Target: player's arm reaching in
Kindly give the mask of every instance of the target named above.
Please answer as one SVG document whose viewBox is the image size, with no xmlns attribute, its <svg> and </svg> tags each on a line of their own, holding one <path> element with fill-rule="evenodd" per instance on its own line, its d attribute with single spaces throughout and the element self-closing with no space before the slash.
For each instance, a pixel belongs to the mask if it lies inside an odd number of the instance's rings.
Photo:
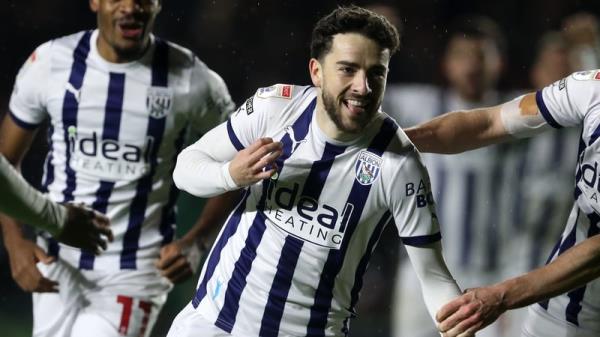
<svg viewBox="0 0 600 337">
<path fill-rule="evenodd" d="M 598 92 L 598 84 L 588 73 L 575 74 L 535 93 L 528 94 L 496 107 L 449 113 L 405 131 L 421 151 L 440 153 L 456 153 L 500 142 L 515 137 L 526 137 L 553 127 L 580 125 L 591 108 L 589 104 L 593 95 Z M 506 310 L 521 307 L 579 287 L 591 280 L 600 276 L 600 238 L 594 236 L 577 245 L 551 263 L 534 271 L 492 286 L 474 289 L 444 306 L 437 315 L 440 330 L 445 337 L 454 337 L 465 331 L 470 332 L 480 330 L 491 323 Z"/>
<path fill-rule="evenodd" d="M 17 220 L 34 225 L 38 228 L 49 232 L 60 241 L 66 244 L 98 253 L 102 249 L 106 249 L 106 242 L 100 235 L 104 235 L 109 241 L 113 240 L 112 232 L 109 228 L 109 220 L 104 215 L 82 206 L 70 204 L 62 205 L 56 203 L 47 198 L 28 184 L 7 160 L 0 153 L 0 186 L 3 186 L 3 191 L 0 195 L 0 212 Z"/>
</svg>

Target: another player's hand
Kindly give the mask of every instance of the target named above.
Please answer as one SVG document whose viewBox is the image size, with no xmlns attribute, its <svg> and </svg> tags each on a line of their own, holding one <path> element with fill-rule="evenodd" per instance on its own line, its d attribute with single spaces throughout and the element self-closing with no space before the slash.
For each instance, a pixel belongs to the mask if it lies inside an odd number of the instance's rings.
<svg viewBox="0 0 600 337">
<path fill-rule="evenodd" d="M 259 181 L 270 178 L 278 171 L 274 161 L 282 154 L 282 144 L 279 142 L 275 142 L 270 138 L 260 138 L 245 149 L 240 151 L 229 164 L 229 171 L 237 186 L 244 187 L 251 185 Z"/>
<path fill-rule="evenodd" d="M 466 293 L 443 306 L 438 312 L 436 316 L 439 331 L 441 332 L 443 337 L 454 337 L 471 336 L 477 331 L 482 329 L 496 320 L 506 309 L 502 300 L 502 292 L 495 286 L 469 289 Z"/>
<path fill-rule="evenodd" d="M 155 264 L 162 275 L 174 283 L 178 283 L 184 281 L 193 275 L 199 263 L 199 251 L 194 242 L 182 239 L 179 239 L 162 247 L 160 251 L 160 258 Z"/>
<path fill-rule="evenodd" d="M 67 220 L 61 231 L 56 237 L 57 240 L 71 246 L 84 249 L 93 252 L 97 255 L 103 250 L 107 249 L 107 241 L 113 242 L 113 234 L 109 227 L 110 223 L 109 219 L 103 215 L 82 205 L 67 204 Z"/>
<path fill-rule="evenodd" d="M 36 267 L 36 263 L 41 262 L 45 264 L 49 264 L 55 261 L 54 257 L 47 255 L 41 248 L 31 241 L 24 239 L 19 239 L 6 246 L 10 256 L 9 257 L 12 277 L 22 290 L 29 292 L 58 292 L 58 282 L 45 278 Z"/>
</svg>

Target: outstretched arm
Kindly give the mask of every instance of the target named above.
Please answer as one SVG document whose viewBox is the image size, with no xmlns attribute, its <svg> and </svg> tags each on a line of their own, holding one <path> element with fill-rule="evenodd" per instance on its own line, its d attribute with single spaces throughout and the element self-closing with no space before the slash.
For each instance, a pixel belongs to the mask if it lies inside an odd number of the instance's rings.
<svg viewBox="0 0 600 337">
<path fill-rule="evenodd" d="M 507 310 L 523 307 L 555 296 L 584 285 L 590 281 L 600 277 L 600 235 L 597 235 L 580 243 L 567 251 L 550 264 L 525 274 L 491 286 L 474 289 L 445 305 L 438 313 L 436 318 L 439 323 L 439 328 L 444 337 L 452 337 L 457 336 L 464 331 L 472 332 L 481 329 L 495 321 L 501 314 Z"/>
<path fill-rule="evenodd" d="M 517 98 L 512 101 L 493 107 L 462 111 L 450 112 L 414 127 L 404 130 L 420 152 L 427 152 L 449 154 L 458 153 L 509 140 L 515 137 L 523 137 L 544 129 L 546 124 L 538 109 L 534 93 Z"/>
</svg>

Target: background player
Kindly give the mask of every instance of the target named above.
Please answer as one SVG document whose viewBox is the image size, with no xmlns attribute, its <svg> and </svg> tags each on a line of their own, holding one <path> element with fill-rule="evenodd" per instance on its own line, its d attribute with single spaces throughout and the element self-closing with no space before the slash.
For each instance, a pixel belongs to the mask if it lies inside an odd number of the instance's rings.
<svg viewBox="0 0 600 337">
<path fill-rule="evenodd" d="M 29 185 L 1 154 L 0 157 L 0 184 L 3 188 L 0 198 L 0 211 L 23 222 L 31 224 L 42 230 L 46 230 L 60 241 L 71 246 L 85 249 L 99 254 L 101 249 L 106 249 L 106 240 L 112 242 L 113 238 L 109 225 L 109 220 L 103 215 L 79 205 L 70 204 L 62 205 L 53 202 Z M 43 262 L 50 262 L 49 259 Z"/>
<path fill-rule="evenodd" d="M 523 336 L 571 336 L 586 337 L 597 336 L 600 332 L 598 304 L 598 284 L 600 251 L 599 228 L 600 219 L 596 185 L 598 175 L 595 169 L 598 159 L 598 101 L 600 70 L 578 72 L 535 93 L 528 94 L 497 107 L 450 113 L 407 131 L 411 138 L 420 149 L 426 152 L 449 153 L 464 151 L 517 137 L 529 136 L 552 127 L 559 128 L 583 124 L 575 181 L 575 202 L 563 233 L 549 257 L 550 264 L 535 271 L 492 287 L 474 290 L 449 304 L 438 313 L 439 327 L 445 336 L 455 336 L 464 330 L 480 328 L 496 319 L 504 310 L 519 307 L 541 301 L 529 307 L 529 315 L 523 330 Z"/>
<path fill-rule="evenodd" d="M 311 48 L 310 75 L 315 87 L 280 85 L 260 89 L 225 123 L 212 130 L 180 154 L 174 176 L 177 186 L 193 194 L 206 197 L 245 187 L 244 196 L 222 230 L 203 269 L 196 296 L 174 321 L 169 336 L 191 336 L 202 330 L 206 336 L 272 336 L 283 335 L 342 336 L 347 334 L 369 258 L 387 222 L 394 219 L 422 285 L 429 311 L 435 310 L 440 300 L 459 291 L 441 257 L 440 237 L 427 175 L 415 150 L 393 120 L 379 110 L 385 89 L 389 59 L 398 46 L 398 34 L 385 18 L 358 7 L 340 7 L 320 20 L 314 28 Z"/>
<path fill-rule="evenodd" d="M 79 33 L 50 41 L 37 48 L 18 75 L 10 102 L 10 113 L 2 123 L 0 152 L 17 165 L 27 150 L 36 129 L 44 119 L 49 118 L 51 126 L 49 131 L 50 149 L 46 160 L 43 187 L 52 199 L 61 202 L 83 202 L 110 217 L 115 238 L 103 256 L 57 244 L 49 235 L 37 242 L 58 260 L 49 266 L 34 266 L 37 245 L 22 238 L 18 225 L 10 218 L 2 217 L 4 237 L 15 279 L 24 290 L 34 291 L 34 336 L 88 336 L 92 328 L 95 336 L 147 336 L 172 284 L 163 275 L 174 281 L 191 275 L 191 266 L 186 252 L 193 247 L 195 230 L 179 240 L 174 240 L 175 213 L 173 207 L 178 193 L 170 177 L 176 154 L 182 146 L 188 127 L 199 133 L 207 130 L 232 110 L 232 103 L 222 80 L 188 50 L 150 35 L 155 19 L 161 8 L 158 0 L 91 0 L 90 7 L 97 15 L 98 29 Z M 59 294 L 42 294 L 53 289 L 46 280 L 59 281 Z"/>
</svg>

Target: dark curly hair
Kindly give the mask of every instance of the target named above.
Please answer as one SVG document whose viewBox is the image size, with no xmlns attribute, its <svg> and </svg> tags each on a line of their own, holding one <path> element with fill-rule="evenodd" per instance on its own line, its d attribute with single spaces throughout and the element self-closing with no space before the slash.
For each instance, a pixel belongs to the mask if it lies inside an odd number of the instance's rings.
<svg viewBox="0 0 600 337">
<path fill-rule="evenodd" d="M 330 51 L 334 35 L 346 33 L 359 33 L 377 42 L 382 48 L 389 49 L 391 56 L 398 50 L 400 44 L 398 31 L 386 18 L 369 10 L 356 6 L 347 6 L 339 7 L 319 20 L 313 30 L 311 41 L 311 58 L 321 59 Z"/>
</svg>

